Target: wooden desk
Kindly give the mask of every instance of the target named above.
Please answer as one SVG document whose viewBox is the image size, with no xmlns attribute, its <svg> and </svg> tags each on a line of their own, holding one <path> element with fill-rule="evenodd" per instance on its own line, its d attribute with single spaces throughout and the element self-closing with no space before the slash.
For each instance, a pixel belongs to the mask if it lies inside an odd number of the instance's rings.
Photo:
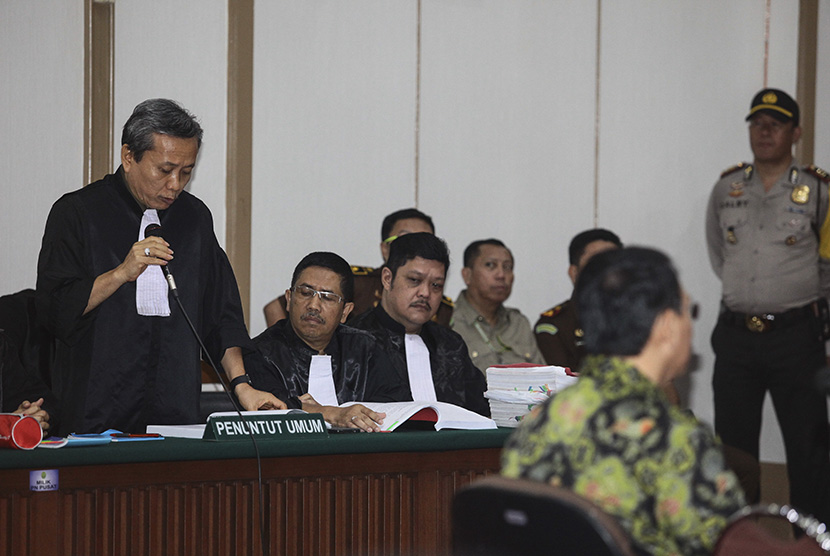
<svg viewBox="0 0 830 556">
<path fill-rule="evenodd" d="M 261 554 L 256 462 L 250 441 L 218 443 L 183 439 L 25 452 L 4 450 L 0 454 L 0 556 L 97 555 L 208 555 Z M 451 529 L 450 511 L 453 492 L 474 479 L 499 470 L 499 452 L 510 430 L 490 431 L 399 432 L 388 434 L 333 435 L 321 440 L 261 440 L 266 536 L 271 554 L 402 555 L 449 554 Z M 59 469 L 60 490 L 48 492 L 29 492 L 29 470 Z"/>
</svg>

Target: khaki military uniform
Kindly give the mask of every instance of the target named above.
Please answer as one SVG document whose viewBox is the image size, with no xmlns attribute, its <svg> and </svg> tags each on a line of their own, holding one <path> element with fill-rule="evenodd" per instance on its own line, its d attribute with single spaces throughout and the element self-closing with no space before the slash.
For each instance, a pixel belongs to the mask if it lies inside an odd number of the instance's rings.
<svg viewBox="0 0 830 556">
<path fill-rule="evenodd" d="M 451 327 L 455 331 L 461 335 L 467 345 L 470 357 L 474 365 L 483 372 L 492 365 L 526 363 L 544 364 L 544 360 L 537 346 L 528 319 L 516 308 L 501 307 L 498 312 L 496 325 L 492 326 L 468 303 L 465 290 L 460 293 L 456 302 Z"/>
</svg>

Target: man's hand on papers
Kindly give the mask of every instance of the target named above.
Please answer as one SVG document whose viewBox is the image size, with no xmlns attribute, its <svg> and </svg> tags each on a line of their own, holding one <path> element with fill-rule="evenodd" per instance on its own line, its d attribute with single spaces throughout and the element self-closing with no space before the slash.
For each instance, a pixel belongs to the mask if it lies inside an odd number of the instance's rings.
<svg viewBox="0 0 830 556">
<path fill-rule="evenodd" d="M 333 426 L 347 428 L 358 428 L 368 432 L 381 432 L 380 426 L 387 414 L 375 412 L 361 404 L 357 404 L 346 407 L 328 406 L 321 405 L 309 394 L 305 394 L 299 397 L 303 405 L 303 410 L 312 413 L 321 413 L 324 419 Z"/>
</svg>

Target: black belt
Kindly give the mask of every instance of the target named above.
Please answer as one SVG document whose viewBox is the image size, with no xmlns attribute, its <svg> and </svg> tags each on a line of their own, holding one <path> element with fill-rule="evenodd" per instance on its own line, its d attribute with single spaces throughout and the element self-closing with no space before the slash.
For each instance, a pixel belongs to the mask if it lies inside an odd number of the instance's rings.
<svg viewBox="0 0 830 556">
<path fill-rule="evenodd" d="M 746 314 L 729 310 L 723 306 L 719 317 L 720 321 L 731 326 L 741 328 L 745 328 L 752 332 L 761 333 L 767 332 L 803 321 L 808 318 L 816 318 L 816 313 L 815 302 L 802 307 L 791 309 L 781 313 Z"/>
</svg>

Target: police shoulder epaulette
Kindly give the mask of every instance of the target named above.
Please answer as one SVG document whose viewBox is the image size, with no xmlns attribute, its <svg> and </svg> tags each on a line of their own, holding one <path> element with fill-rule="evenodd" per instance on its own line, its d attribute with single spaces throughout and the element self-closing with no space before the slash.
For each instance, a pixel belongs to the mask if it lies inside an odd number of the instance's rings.
<svg viewBox="0 0 830 556">
<path fill-rule="evenodd" d="M 442 296 L 442 301 L 441 299 L 442 304 L 449 306 L 450 308 L 454 308 L 454 303 L 451 298 L 450 298 L 446 296 Z"/>
<path fill-rule="evenodd" d="M 814 176 L 820 180 L 826 183 L 830 183 L 830 174 L 826 171 L 821 168 L 812 164 L 804 169 L 806 172 Z"/>
<path fill-rule="evenodd" d="M 729 168 L 721 173 L 720 178 L 723 178 L 733 173 L 746 168 L 750 165 L 742 161 L 741 163 Z"/>
<path fill-rule="evenodd" d="M 358 276 L 362 276 L 369 275 L 375 272 L 375 269 L 371 267 L 360 266 L 356 266 L 352 265 L 351 268 L 353 275 Z"/>
<path fill-rule="evenodd" d="M 560 313 L 562 311 L 563 305 L 557 305 L 557 306 L 541 314 L 542 317 L 553 317 Z"/>
</svg>

